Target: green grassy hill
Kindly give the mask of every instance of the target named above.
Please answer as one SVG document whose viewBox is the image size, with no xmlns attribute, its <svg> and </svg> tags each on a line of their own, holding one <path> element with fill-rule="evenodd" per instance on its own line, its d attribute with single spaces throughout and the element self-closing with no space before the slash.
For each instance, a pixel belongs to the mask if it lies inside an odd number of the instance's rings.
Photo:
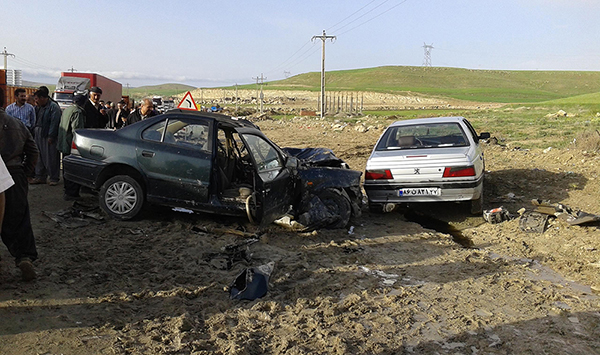
<svg viewBox="0 0 600 355">
<path fill-rule="evenodd" d="M 169 84 L 163 84 L 151 86 L 144 86 L 133 88 L 129 88 L 123 87 L 123 94 L 127 95 L 129 91 L 129 95 L 136 99 L 147 97 L 156 96 L 171 96 L 185 92 L 191 90 L 196 89 L 195 87 L 188 85 L 171 83 Z"/>
<path fill-rule="evenodd" d="M 382 67 L 326 72 L 326 89 L 332 91 L 371 91 L 392 93 L 411 92 L 482 102 L 518 103 L 547 101 L 579 95 L 600 92 L 600 72 L 586 71 L 520 71 L 498 70 L 476 70 L 455 68 L 433 67 L 386 66 Z M 299 75 L 283 80 L 268 83 L 263 89 L 296 90 L 320 91 L 320 72 L 313 72 Z M 256 85 L 245 85 L 244 88 L 254 88 Z"/>
</svg>

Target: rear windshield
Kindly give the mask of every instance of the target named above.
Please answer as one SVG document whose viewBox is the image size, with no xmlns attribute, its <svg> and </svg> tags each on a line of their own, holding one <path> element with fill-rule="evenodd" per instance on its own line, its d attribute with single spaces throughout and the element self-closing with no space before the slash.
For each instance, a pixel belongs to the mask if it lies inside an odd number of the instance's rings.
<svg viewBox="0 0 600 355">
<path fill-rule="evenodd" d="M 431 123 L 429 124 L 424 124 L 400 126 L 392 127 L 388 128 L 378 143 L 376 150 L 380 151 L 385 150 L 410 149 L 453 147 L 468 146 L 469 143 L 463 130 L 458 123 Z"/>
<path fill-rule="evenodd" d="M 71 93 L 55 93 L 55 100 L 64 101 L 68 101 L 72 102 L 74 97 L 75 96 Z"/>
</svg>

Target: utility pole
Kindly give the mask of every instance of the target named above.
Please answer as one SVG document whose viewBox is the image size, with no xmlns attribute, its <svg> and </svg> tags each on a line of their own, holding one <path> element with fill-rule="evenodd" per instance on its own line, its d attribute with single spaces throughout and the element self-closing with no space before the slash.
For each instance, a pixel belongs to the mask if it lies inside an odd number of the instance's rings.
<svg viewBox="0 0 600 355">
<path fill-rule="evenodd" d="M 75 70 L 73 66 L 67 71 L 70 71 L 72 73 L 76 71 L 76 68 Z"/>
<path fill-rule="evenodd" d="M 430 67 L 432 66 L 431 61 L 431 50 L 434 48 L 433 45 L 434 44 L 428 45 L 424 43 L 424 47 L 423 45 L 424 51 L 424 57 L 423 66 L 426 67 Z"/>
<path fill-rule="evenodd" d="M 260 80 L 260 112 L 262 115 L 263 111 L 263 97 L 264 99 L 263 90 L 263 84 L 265 79 L 268 79 L 265 77 L 263 77 L 263 73 L 261 73 L 261 75 L 262 76 L 253 78 L 254 79 L 256 79 L 257 83 L 257 97 L 258 95 L 258 90 L 259 78 Z"/>
<path fill-rule="evenodd" d="M 239 99 L 238 98 L 238 85 L 236 82 L 235 87 L 235 96 L 236 104 L 236 108 L 235 113 L 236 111 L 236 115 L 237 117 L 238 107 L 238 103 Z"/>
<path fill-rule="evenodd" d="M 0 55 L 3 55 L 4 57 L 4 70 L 7 70 L 7 60 L 8 56 L 10 56 L 14 58 L 15 56 L 14 54 L 8 53 L 6 48 L 5 46 L 3 52 L 0 53 Z"/>
<path fill-rule="evenodd" d="M 322 39 L 322 55 L 321 78 L 321 94 L 320 107 L 321 105 L 320 116 L 322 120 L 324 116 L 325 106 L 325 43 L 328 38 L 333 42 L 336 38 L 336 36 L 327 36 L 325 30 L 323 30 L 323 34 L 320 36 L 313 36 L 311 40 L 312 42 L 316 39 Z"/>
<path fill-rule="evenodd" d="M 130 84 L 128 83 L 126 83 L 127 93 L 128 97 L 130 95 L 129 88 L 130 88 Z"/>
</svg>

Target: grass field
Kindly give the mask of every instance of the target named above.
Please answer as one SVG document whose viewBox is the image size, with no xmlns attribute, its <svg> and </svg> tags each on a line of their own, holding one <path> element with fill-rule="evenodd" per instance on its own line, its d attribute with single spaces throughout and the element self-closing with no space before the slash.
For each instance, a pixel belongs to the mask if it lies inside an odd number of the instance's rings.
<svg viewBox="0 0 600 355">
<path fill-rule="evenodd" d="M 515 103 L 541 102 L 600 92 L 600 72 L 566 71 L 518 71 L 496 70 L 474 70 L 457 68 L 429 67 L 386 66 L 382 67 L 326 72 L 326 86 L 328 90 L 339 91 L 371 91 L 391 93 L 410 92 L 480 102 Z M 270 82 L 264 86 L 265 90 L 275 89 L 280 90 L 300 90 L 320 91 L 320 72 L 300 74 L 284 80 Z M 253 89 L 255 85 L 244 85 L 239 88 Z"/>
<path fill-rule="evenodd" d="M 123 94 L 125 95 L 129 94 L 133 98 L 137 100 L 147 97 L 158 96 L 164 96 L 162 97 L 172 96 L 184 92 L 195 89 L 195 87 L 187 85 L 181 84 L 162 84 L 158 85 L 150 86 L 145 86 L 134 88 L 123 88 Z"/>
</svg>

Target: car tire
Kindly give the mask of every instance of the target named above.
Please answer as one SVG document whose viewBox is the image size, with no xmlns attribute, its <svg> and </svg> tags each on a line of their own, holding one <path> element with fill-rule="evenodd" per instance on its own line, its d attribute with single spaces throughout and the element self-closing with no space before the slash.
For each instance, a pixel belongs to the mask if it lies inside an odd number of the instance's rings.
<svg viewBox="0 0 600 355">
<path fill-rule="evenodd" d="M 479 198 L 475 200 L 471 200 L 470 202 L 470 206 L 471 214 L 474 215 L 482 215 L 483 211 L 483 190 Z"/>
<path fill-rule="evenodd" d="M 334 229 L 343 228 L 347 226 L 350 220 L 352 209 L 350 199 L 344 190 L 332 189 L 325 189 L 316 194 L 326 207 L 330 213 L 336 217 L 326 228 Z"/>
<path fill-rule="evenodd" d="M 120 220 L 128 220 L 136 216 L 142 208 L 144 201 L 144 192 L 141 186 L 136 180 L 129 176 L 125 175 L 118 175 L 109 179 L 103 184 L 99 194 L 99 203 L 101 208 L 111 217 Z"/>
</svg>

